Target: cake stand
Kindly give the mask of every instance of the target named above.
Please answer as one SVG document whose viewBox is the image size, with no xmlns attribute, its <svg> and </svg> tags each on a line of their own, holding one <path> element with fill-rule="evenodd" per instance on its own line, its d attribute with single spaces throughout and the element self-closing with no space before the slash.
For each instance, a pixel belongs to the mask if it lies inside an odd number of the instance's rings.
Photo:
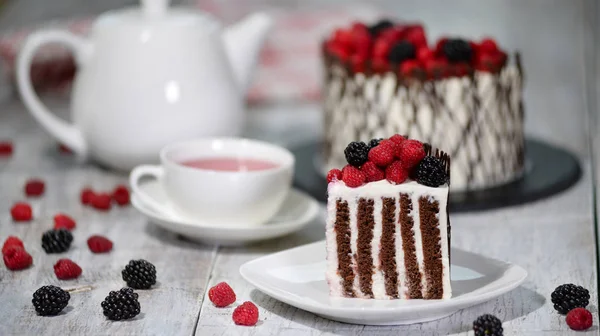
<svg viewBox="0 0 600 336">
<path fill-rule="evenodd" d="M 576 183 L 581 176 L 581 168 L 577 158 L 572 154 L 565 150 L 537 140 L 526 139 L 526 158 L 527 168 L 519 179 L 507 184 L 486 189 L 471 191 L 450 192 L 449 209 L 452 212 L 480 211 L 522 204 L 539 200 L 564 191 Z M 316 142 L 304 144 L 291 150 L 296 157 L 295 176 L 294 184 L 320 201 L 326 203 L 327 191 L 327 184 L 326 179 L 315 164 L 315 158 L 319 157 L 321 149 L 321 143 Z"/>
</svg>

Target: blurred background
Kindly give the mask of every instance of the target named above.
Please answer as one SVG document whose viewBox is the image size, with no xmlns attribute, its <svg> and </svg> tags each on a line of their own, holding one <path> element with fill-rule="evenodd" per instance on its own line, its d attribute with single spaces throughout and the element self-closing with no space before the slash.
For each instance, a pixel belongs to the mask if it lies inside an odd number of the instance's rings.
<svg viewBox="0 0 600 336">
<path fill-rule="evenodd" d="M 424 22 L 430 41 L 444 35 L 461 35 L 472 38 L 492 36 L 508 51 L 521 51 L 526 75 L 525 100 L 527 134 L 570 149 L 582 156 L 587 156 L 589 148 L 586 136 L 588 121 L 595 121 L 595 115 L 588 116 L 588 111 L 596 111 L 598 79 L 596 71 L 598 46 L 597 19 L 600 14 L 597 1 L 575 0 L 490 0 L 486 1 L 468 0 L 449 1 L 439 0 L 407 1 L 391 0 L 368 1 L 254 0 L 173 0 L 172 4 L 197 6 L 212 13 L 226 22 L 232 22 L 246 14 L 258 10 L 269 10 L 277 15 L 276 32 L 270 38 L 255 84 L 263 89 L 253 88 L 250 95 L 252 113 L 248 133 L 268 137 L 273 141 L 292 143 L 319 136 L 321 119 L 318 101 L 319 62 L 317 52 L 319 39 L 339 22 L 346 23 L 349 16 L 368 19 L 389 15 L 408 21 Z M 91 18 L 104 11 L 138 4 L 137 0 L 113 0 L 91 1 L 69 0 L 4 0 L 0 14 L 0 30 L 3 34 L 5 45 L 8 38 L 15 40 L 15 33 L 53 21 L 59 22 Z M 284 74 L 277 66 L 277 57 L 293 57 L 284 61 L 289 69 L 299 64 L 296 74 L 303 78 L 295 78 L 294 72 Z M 290 84 L 286 92 L 276 92 L 270 85 L 275 76 L 280 82 L 284 76 Z M 281 55 L 278 50 L 293 48 L 294 44 L 306 46 L 303 54 Z M 10 83 L 3 81 L 3 94 L 10 94 Z M 308 34 L 302 26 L 303 22 L 312 28 Z M 550 110 L 561 111 L 547 118 Z M 272 131 L 265 136 L 262 131 L 265 127 Z"/>
</svg>

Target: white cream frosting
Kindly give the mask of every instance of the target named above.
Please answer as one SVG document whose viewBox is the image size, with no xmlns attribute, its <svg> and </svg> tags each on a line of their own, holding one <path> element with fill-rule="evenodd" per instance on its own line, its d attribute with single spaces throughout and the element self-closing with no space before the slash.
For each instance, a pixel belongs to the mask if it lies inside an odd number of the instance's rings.
<svg viewBox="0 0 600 336">
<path fill-rule="evenodd" d="M 446 209 L 448 193 L 448 186 L 433 188 L 422 185 L 414 181 L 410 181 L 399 185 L 394 185 L 382 179 L 382 181 L 372 182 L 357 188 L 350 188 L 340 181 L 330 183 L 328 187 L 328 209 L 326 229 L 327 251 L 327 279 L 330 284 L 330 295 L 335 296 L 344 296 L 340 277 L 337 272 L 338 264 L 335 226 L 336 212 L 336 201 L 340 199 L 347 202 L 350 210 L 351 252 L 352 264 L 354 271 L 354 281 L 353 288 L 358 297 L 364 298 L 365 296 L 360 289 L 356 267 L 356 257 L 358 232 L 357 221 L 357 215 L 358 199 L 363 198 L 374 200 L 374 228 L 371 248 L 374 270 L 372 277 L 372 291 L 375 299 L 391 299 L 386 293 L 384 276 L 381 269 L 380 250 L 380 243 L 382 232 L 382 198 L 390 197 L 396 199 L 395 223 L 397 223 L 400 215 L 399 193 L 407 194 L 411 197 L 413 209 L 410 215 L 413 219 L 416 256 L 418 265 L 421 272 L 422 294 L 424 295 L 427 289 L 427 281 L 423 273 L 424 265 L 419 213 L 419 197 L 426 196 L 438 202 L 440 210 L 438 220 L 440 227 L 440 240 L 442 254 L 444 299 L 451 297 L 449 256 L 447 234 L 447 214 Z M 395 231 L 395 240 L 396 260 L 399 284 L 398 292 L 401 299 L 407 299 L 406 274 L 404 266 L 404 255 L 399 224 Z"/>
<path fill-rule="evenodd" d="M 507 66 L 498 74 L 476 71 L 473 81 L 468 77 L 453 77 L 433 82 L 416 82 L 406 86 L 399 86 L 397 77 L 392 74 L 366 76 L 360 73 L 351 78 L 338 68 L 327 82 L 325 88 L 325 136 L 329 147 L 326 152 L 324 171 L 345 165 L 344 148 L 352 141 L 368 141 L 373 138 L 385 138 L 395 134 L 407 135 L 411 138 L 429 143 L 451 155 L 451 191 L 479 189 L 509 182 L 520 176 L 523 168 L 522 155 L 524 143 L 522 106 L 522 75 L 515 66 Z"/>
</svg>

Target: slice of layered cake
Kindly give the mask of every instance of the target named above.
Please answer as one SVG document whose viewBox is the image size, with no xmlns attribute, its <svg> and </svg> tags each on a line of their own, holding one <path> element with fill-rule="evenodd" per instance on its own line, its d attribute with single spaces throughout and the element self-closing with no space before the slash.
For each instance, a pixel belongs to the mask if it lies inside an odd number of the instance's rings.
<svg viewBox="0 0 600 336">
<path fill-rule="evenodd" d="M 446 299 L 451 297 L 450 278 L 450 224 L 447 212 L 450 165 L 450 159 L 448 155 L 416 140 L 408 140 L 398 134 L 389 139 L 383 140 L 374 139 L 368 144 L 361 142 L 352 142 L 346 147 L 345 156 L 348 163 L 342 170 L 332 169 L 328 174 L 328 196 L 326 233 L 327 253 L 327 278 L 331 296 L 376 299 Z"/>
</svg>

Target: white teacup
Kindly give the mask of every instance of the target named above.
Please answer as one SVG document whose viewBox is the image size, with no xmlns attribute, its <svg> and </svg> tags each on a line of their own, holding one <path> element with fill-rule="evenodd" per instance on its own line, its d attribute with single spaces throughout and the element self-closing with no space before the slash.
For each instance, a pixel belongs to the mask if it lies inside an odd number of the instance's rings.
<svg viewBox="0 0 600 336">
<path fill-rule="evenodd" d="M 173 213 L 172 208 L 181 216 L 200 220 L 210 225 L 245 226 L 256 226 L 266 223 L 278 211 L 291 187 L 294 163 L 294 157 L 287 149 L 264 142 L 238 138 L 208 138 L 178 143 L 167 146 L 160 151 L 161 165 L 142 165 L 133 169 L 130 175 L 130 183 L 133 190 L 142 202 L 159 212 L 165 214 Z M 270 167 L 257 168 L 250 170 L 227 171 L 211 167 L 189 167 L 190 160 L 202 161 L 223 159 L 251 160 L 274 164 Z M 158 179 L 171 202 L 170 207 L 160 203 L 139 188 L 139 180 L 145 176 L 151 176 Z"/>
</svg>

